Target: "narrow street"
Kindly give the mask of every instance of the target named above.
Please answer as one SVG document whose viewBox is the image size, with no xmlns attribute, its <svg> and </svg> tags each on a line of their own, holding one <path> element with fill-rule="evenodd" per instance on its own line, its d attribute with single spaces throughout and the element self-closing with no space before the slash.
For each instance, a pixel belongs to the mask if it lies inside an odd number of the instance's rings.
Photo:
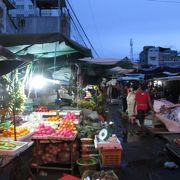
<svg viewBox="0 0 180 180">
<path fill-rule="evenodd" d="M 115 126 L 114 127 L 114 132 L 118 137 L 121 141 L 123 149 L 122 156 L 122 162 L 120 167 L 115 169 L 115 171 L 121 180 L 132 180 L 136 179 L 141 180 L 167 180 L 171 179 L 175 180 L 179 180 L 180 174 L 180 168 L 174 169 L 170 169 L 164 168 L 164 162 L 169 161 L 175 161 L 169 157 L 167 152 L 165 148 L 167 141 L 157 136 L 155 136 L 149 133 L 142 137 L 137 135 L 137 131 L 138 129 L 137 125 L 132 125 L 128 123 L 121 120 L 120 113 L 120 109 L 121 109 L 119 105 L 109 105 L 109 114 L 108 119 L 114 122 Z"/>
</svg>

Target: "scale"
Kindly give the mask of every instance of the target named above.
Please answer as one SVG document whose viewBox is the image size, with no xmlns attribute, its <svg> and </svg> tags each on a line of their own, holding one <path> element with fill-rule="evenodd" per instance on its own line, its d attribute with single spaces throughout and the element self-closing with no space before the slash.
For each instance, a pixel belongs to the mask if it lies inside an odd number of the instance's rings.
<svg viewBox="0 0 180 180">
<path fill-rule="evenodd" d="M 98 140 L 101 141 L 105 141 L 110 137 L 111 137 L 113 132 L 113 128 L 114 122 L 110 121 L 107 125 L 107 121 L 105 125 L 107 126 L 103 128 L 102 128 L 99 133 L 98 136 Z"/>
<path fill-rule="evenodd" d="M 109 138 L 109 133 L 107 129 L 105 128 L 101 129 L 101 130 L 98 135 L 99 142 L 100 141 L 104 141 Z"/>
</svg>

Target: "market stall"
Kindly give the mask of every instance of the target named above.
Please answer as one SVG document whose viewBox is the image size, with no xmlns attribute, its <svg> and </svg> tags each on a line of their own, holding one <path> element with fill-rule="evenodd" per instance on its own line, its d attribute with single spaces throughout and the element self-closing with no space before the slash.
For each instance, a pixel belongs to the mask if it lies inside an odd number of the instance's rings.
<svg viewBox="0 0 180 180">
<path fill-rule="evenodd" d="M 3 152 L 2 157 L 3 161 L 1 171 L 3 175 L 5 171 L 4 168 L 10 165 L 12 172 L 14 169 L 14 158 L 19 164 L 26 160 L 28 173 L 25 173 L 25 176 L 32 177 L 31 168 L 38 170 L 42 169 L 49 170 L 68 171 L 73 175 L 75 166 L 79 166 L 79 171 L 80 177 L 85 170 L 91 169 L 90 166 L 95 170 L 99 170 L 99 151 L 95 147 L 93 140 L 95 136 L 102 127 L 106 120 L 102 115 L 104 102 L 100 89 L 96 84 L 85 86 L 81 81 L 81 72 L 78 64 L 76 58 L 91 56 L 90 50 L 85 48 L 71 40 L 58 33 L 50 33 L 52 34 L 26 35 L 0 35 L 2 45 L 6 47 L 11 56 L 17 58 L 22 58 L 26 56 L 29 60 L 33 60 L 32 63 L 27 64 L 13 74 L 7 75 L 7 79 L 12 81 L 5 81 L 4 92 L 7 95 L 3 95 L 1 99 L 2 104 L 1 109 L 5 112 L 1 118 L 0 131 L 1 142 L 0 151 Z M 84 165 L 89 159 L 93 163 L 84 169 Z M 62 103 L 64 99 L 69 100 L 67 106 L 63 107 Z M 36 75 L 42 75 L 42 78 L 34 82 Z M 23 171 L 19 170 L 14 178 L 19 176 Z M 24 160 L 22 154 L 30 158 Z M 117 160 L 120 156 L 120 149 L 118 149 L 118 155 Z M 89 137 L 91 144 L 86 144 Z M 106 176 L 115 175 L 107 172 Z M 5 104 L 5 97 L 9 97 L 6 99 L 8 103 Z M 9 88 L 11 84 L 13 84 L 13 88 Z M 85 114 L 89 111 L 90 112 L 86 117 Z M 11 38 L 11 42 L 6 40 Z M 118 166 L 121 162 L 118 160 Z M 5 154 L 10 151 L 10 154 Z M 31 154 L 26 154 L 27 151 Z M 3 160 L 8 159 L 8 161 Z"/>
<path fill-rule="evenodd" d="M 30 178 L 28 177 L 34 178 L 34 176 L 32 172 L 30 166 L 31 168 L 32 152 L 32 148 L 33 142 L 25 142 L 9 140 L 1 140 L 0 143 L 1 144 L 0 149 L 0 160 L 1 158 L 0 165 L 0 179 L 12 179 L 17 180 L 21 178 L 21 179 L 25 179 Z"/>
<path fill-rule="evenodd" d="M 156 113 L 155 117 L 164 124 L 166 128 L 167 128 L 169 132 L 178 133 L 180 133 L 180 104 L 174 104 L 164 99 L 160 99 L 158 100 L 154 100 L 154 109 Z"/>
<path fill-rule="evenodd" d="M 70 111 L 70 109 L 64 110 L 60 110 L 60 105 L 55 103 L 56 98 L 52 92 L 64 88 L 70 97 L 72 87 L 76 90 L 77 79 L 72 73 L 76 71 L 75 64 L 77 58 L 90 57 L 92 52 L 90 50 L 71 40 L 59 33 L 51 33 L 49 34 L 39 34 L 17 35 L 1 34 L 1 48 L 0 54 L 6 61 L 1 68 L 12 64 L 11 69 L 7 68 L 6 72 L 2 68 L 1 75 L 8 74 L 1 79 L 1 87 L 2 91 L 0 95 L 0 109 L 1 113 L 0 120 L 0 133 L 1 141 L 0 148 L 1 160 L 0 175 L 3 175 L 7 171 L 6 167 L 10 167 L 11 172 L 15 169 L 14 165 L 18 166 L 14 161 L 16 159 L 20 166 L 23 161 L 27 161 L 28 163 L 27 167 L 31 170 L 31 166 L 37 169 L 43 168 L 48 169 L 68 170 L 73 172 L 75 161 L 79 158 L 77 132 L 77 126 L 81 121 L 81 110 Z M 29 79 L 42 72 L 46 72 L 43 77 L 51 76 L 51 78 L 45 78 L 35 82 L 36 89 L 33 89 L 33 85 L 27 84 L 34 81 Z M 67 76 L 67 71 L 62 75 L 67 77 L 63 79 L 57 79 L 59 71 L 62 67 L 66 69 L 65 65 L 68 66 L 68 72 L 71 77 Z M 38 90 L 37 86 L 42 85 L 45 79 L 48 84 L 54 84 L 50 87 Z M 23 153 L 25 153 L 29 149 L 32 154 L 30 155 L 24 154 L 30 158 L 29 159 L 21 161 Z M 14 175 L 14 179 L 18 178 L 23 171 L 19 171 Z M 30 102 L 28 105 L 28 111 L 25 105 L 24 107 L 26 101 Z M 13 69 L 20 67 L 20 68 L 12 73 Z M 67 59 L 73 62 L 67 64 Z M 62 101 L 64 97 L 57 99 Z M 49 103 L 53 101 L 53 106 Z M 27 179 L 27 177 L 22 177 L 22 179 Z"/>
</svg>

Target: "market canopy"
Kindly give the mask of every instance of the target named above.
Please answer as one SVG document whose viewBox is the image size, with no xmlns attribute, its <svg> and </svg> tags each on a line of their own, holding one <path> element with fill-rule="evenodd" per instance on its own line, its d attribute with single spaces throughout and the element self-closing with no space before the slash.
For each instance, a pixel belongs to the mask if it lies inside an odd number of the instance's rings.
<svg viewBox="0 0 180 180">
<path fill-rule="evenodd" d="M 126 76 L 122 76 L 116 79 L 119 81 L 125 81 L 138 80 L 136 81 L 144 80 L 145 75 L 143 74 L 126 74 Z"/>
<path fill-rule="evenodd" d="M 179 80 L 180 82 L 180 76 L 173 76 L 169 77 L 165 77 L 153 78 L 149 80 L 158 81 L 175 81 Z"/>
<path fill-rule="evenodd" d="M 90 59 L 92 58 L 84 58 L 79 60 L 82 62 L 84 62 L 100 66 L 104 66 L 106 69 L 106 67 L 109 68 L 117 67 L 118 66 L 125 69 L 132 69 L 136 68 L 136 65 L 130 61 L 127 57 L 126 57 L 122 59 L 116 58 L 96 58 Z"/>
<path fill-rule="evenodd" d="M 180 65 L 175 65 L 177 66 L 161 66 L 150 68 L 142 68 L 138 69 L 138 72 L 141 73 L 148 74 L 152 74 L 153 72 L 153 74 L 166 72 L 173 73 L 179 73 L 180 71 Z"/>
<path fill-rule="evenodd" d="M 0 47 L 0 76 L 4 75 L 12 71 L 17 68 L 21 65 L 25 63 L 24 60 L 26 58 L 21 59 L 23 58 L 17 56 L 13 53 L 7 49 L 1 46 Z"/>
<path fill-rule="evenodd" d="M 121 59 L 109 58 L 92 58 L 94 59 L 88 58 L 82 58 L 84 59 L 79 59 L 79 61 L 92 64 L 106 66 L 115 66 L 117 63 L 121 61 Z"/>
<path fill-rule="evenodd" d="M 41 34 L 0 34 L 0 45 L 5 47 L 10 51 L 16 55 L 22 56 L 20 55 L 28 55 L 32 56 L 33 54 L 35 59 L 44 58 L 52 58 L 56 57 L 57 59 L 60 58 L 77 58 L 92 57 L 91 50 L 87 48 L 68 38 L 62 34 L 60 33 L 45 33 Z"/>
<path fill-rule="evenodd" d="M 33 60 L 35 62 L 40 62 L 39 60 L 43 61 L 43 67 L 41 63 L 38 65 L 49 71 L 53 70 L 60 67 L 64 63 L 68 60 L 74 60 L 79 58 L 92 57 L 91 50 L 87 48 L 68 38 L 60 33 L 44 33 L 42 34 L 0 34 L 0 60 L 6 60 L 0 68 L 0 75 L 2 75 L 1 71 L 6 74 L 10 72 L 11 70 L 15 69 L 25 61 L 29 62 Z M 14 60 L 10 62 L 15 64 L 11 66 L 12 68 L 9 69 L 9 62 L 7 66 L 6 64 L 10 60 Z M 21 62 L 14 62 L 17 61 L 23 61 Z M 5 70 L 4 68 L 5 65 Z"/>
<path fill-rule="evenodd" d="M 108 70 L 109 72 L 113 73 L 126 74 L 130 73 L 134 71 L 134 69 L 128 69 L 122 68 L 118 66 L 113 68 L 112 68 Z"/>
</svg>

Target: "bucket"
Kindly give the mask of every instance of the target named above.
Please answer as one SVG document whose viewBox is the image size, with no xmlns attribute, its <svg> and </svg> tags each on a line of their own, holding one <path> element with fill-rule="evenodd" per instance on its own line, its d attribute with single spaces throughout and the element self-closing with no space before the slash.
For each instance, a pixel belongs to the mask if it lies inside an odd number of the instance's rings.
<svg viewBox="0 0 180 180">
<path fill-rule="evenodd" d="M 85 170 L 96 170 L 97 168 L 98 160 L 96 158 L 90 157 L 86 157 L 88 158 L 81 158 L 76 161 L 76 162 L 78 165 L 78 167 L 80 175 L 82 175 Z"/>
<path fill-rule="evenodd" d="M 83 145 L 89 145 L 94 143 L 92 138 L 82 138 L 80 139 L 82 144 Z"/>
</svg>

